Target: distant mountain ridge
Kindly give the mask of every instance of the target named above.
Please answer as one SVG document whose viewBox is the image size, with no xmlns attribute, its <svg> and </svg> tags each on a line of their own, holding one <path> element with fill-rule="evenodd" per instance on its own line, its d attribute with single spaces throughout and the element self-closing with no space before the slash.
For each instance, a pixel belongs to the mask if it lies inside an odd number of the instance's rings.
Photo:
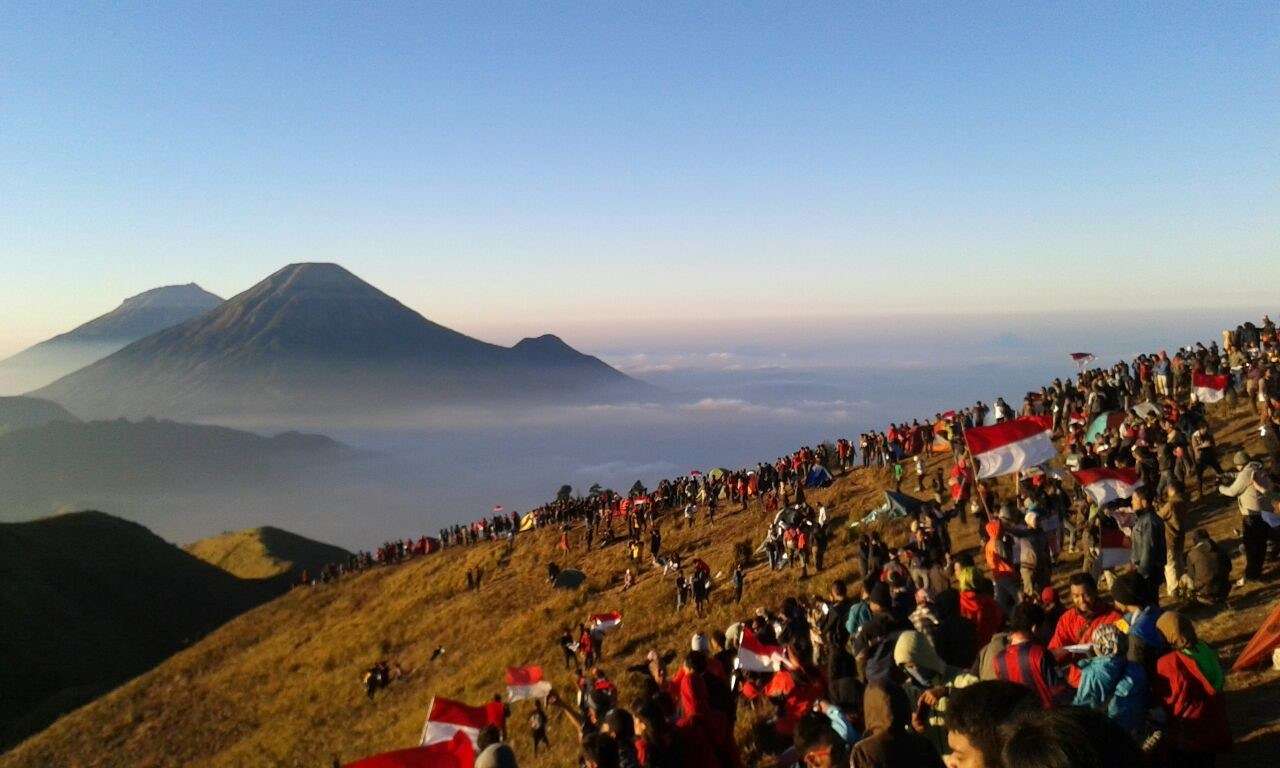
<svg viewBox="0 0 1280 768">
<path fill-rule="evenodd" d="M 251 489 L 276 486 L 280 481 L 325 471 L 356 455 L 353 449 L 319 434 L 284 433 L 269 437 L 230 428 L 150 419 L 79 422 L 53 418 L 41 424 L 0 433 L 0 521 L 28 518 L 63 508 L 125 508 L 136 518 L 138 500 L 233 487 L 247 493 Z"/>
<path fill-rule="evenodd" d="M 0 435 L 16 430 L 42 426 L 51 422 L 78 422 L 77 418 L 60 405 L 51 401 L 34 398 L 17 396 L 15 397 L 0 397 Z"/>
<path fill-rule="evenodd" d="M 152 416 L 183 418 L 276 413 L 326 414 L 455 403 L 534 402 L 572 402 L 633 399 L 656 391 L 550 335 L 525 340 L 510 348 L 478 340 L 432 322 L 336 264 L 301 263 L 287 266 L 208 313 L 135 342 L 113 354 L 34 393 L 63 404 L 83 417 Z"/>
<path fill-rule="evenodd" d="M 98 512 L 76 512 L 28 522 L 0 524 L 0 617 L 6 628 L 0 635 L 0 686 L 0 750 L 192 643 L 227 620 L 281 593 L 286 587 L 276 583 L 245 581 L 202 561 L 167 542 L 140 525 Z"/>
<path fill-rule="evenodd" d="M 40 387 L 106 356 L 143 337 L 201 315 L 219 305 L 223 300 L 194 283 L 154 288 L 124 300 L 116 309 L 24 350 L 0 362 L 0 391 L 19 393 Z"/>
</svg>

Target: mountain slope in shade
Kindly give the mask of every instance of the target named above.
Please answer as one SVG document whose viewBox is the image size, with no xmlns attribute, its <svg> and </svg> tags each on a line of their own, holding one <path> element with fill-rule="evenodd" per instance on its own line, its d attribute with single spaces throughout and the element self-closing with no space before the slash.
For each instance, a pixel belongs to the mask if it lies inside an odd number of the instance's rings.
<svg viewBox="0 0 1280 768">
<path fill-rule="evenodd" d="M 282 584 L 243 581 L 169 544 L 140 525 L 97 512 L 78 512 L 29 522 L 0 524 L 0 619 L 6 629 L 0 633 L 0 690 L 0 747 L 9 745 L 192 643 L 227 620 L 285 590 Z"/>
<path fill-rule="evenodd" d="M 151 415 L 181 418 L 235 415 L 360 413 L 450 403 L 592 402 L 637 398 L 654 390 L 551 336 L 528 339 L 510 348 L 483 342 L 432 322 L 335 264 L 295 264 L 284 268 L 205 315 L 141 339 L 114 354 L 39 390 L 39 395 L 61 403 L 83 416 L 106 417 Z"/>
<path fill-rule="evenodd" d="M 189 544 L 184 547 L 187 552 L 240 578 L 249 579 L 260 579 L 284 577 L 292 583 L 305 570 L 314 576 L 326 564 L 345 562 L 351 553 L 339 547 L 312 540 L 278 528 L 268 526 L 259 528 L 226 533 Z"/>
<path fill-rule="evenodd" d="M 221 303 L 223 299 L 192 284 L 155 288 L 127 299 L 116 309 L 64 333 L 42 342 L 0 362 L 0 392 L 22 393 L 37 388 L 104 357 L 139 339 L 207 312 Z"/>
<path fill-rule="evenodd" d="M 51 401 L 26 397 L 0 397 L 0 435 L 16 430 L 42 426 L 51 422 L 78 422 L 77 418 L 60 405 Z"/>
</svg>

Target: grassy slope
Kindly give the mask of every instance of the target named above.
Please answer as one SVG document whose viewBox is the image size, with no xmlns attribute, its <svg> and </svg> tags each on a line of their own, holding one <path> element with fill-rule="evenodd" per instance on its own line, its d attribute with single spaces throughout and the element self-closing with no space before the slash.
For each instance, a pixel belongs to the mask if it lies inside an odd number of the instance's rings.
<svg viewBox="0 0 1280 768">
<path fill-rule="evenodd" d="M 605 666 L 620 685 L 624 704 L 637 689 L 623 669 L 653 647 L 683 649 L 691 632 L 727 624 L 761 604 L 776 605 L 784 594 L 825 591 L 831 579 L 854 572 L 853 548 L 838 535 L 828 555 L 828 570 L 805 582 L 797 582 L 798 571 L 771 573 L 758 564 L 749 573 L 743 606 L 728 605 L 723 587 L 713 596 L 714 608 L 706 619 L 674 614 L 672 582 L 645 570 L 635 590 L 620 594 L 621 572 L 627 564 L 620 544 L 599 553 L 557 553 L 553 531 L 523 536 L 509 560 L 502 557 L 505 545 L 489 544 L 358 575 L 333 586 L 296 591 L 245 614 L 152 671 L 65 718 L 0 759 L 0 766 L 91 765 L 322 766 L 336 753 L 344 762 L 369 753 L 415 744 L 433 693 L 478 703 L 502 689 L 502 670 L 505 665 L 541 663 L 561 688 L 570 685 L 554 643 L 559 627 L 591 612 L 622 609 L 625 625 L 608 639 Z M 1280 744 L 1280 727 L 1271 708 L 1260 706 L 1280 692 L 1280 674 L 1269 671 L 1230 676 L 1230 704 L 1238 741 L 1237 760 L 1250 761 L 1275 752 Z M 715 570 L 728 569 L 736 540 L 759 540 L 768 521 L 757 507 L 688 530 L 666 525 L 663 545 L 706 558 Z M 1232 660 L 1266 614 L 1280 589 L 1270 584 L 1232 596 L 1230 611 L 1196 617 L 1205 638 Z M 839 516 L 859 515 L 876 503 L 888 477 L 882 470 L 842 476 L 834 487 L 811 495 Z M 573 737 L 562 721 L 552 723 L 553 750 L 533 760 L 523 726 L 527 703 L 516 707 L 516 748 L 523 766 L 572 765 Z M 399 660 L 410 673 L 370 703 L 357 684 L 363 668 L 383 655 Z M 1234 541 L 1235 507 L 1214 496 L 1196 505 L 1196 517 L 1224 541 Z M 547 590 L 544 573 L 548 558 L 583 568 L 589 576 L 587 589 L 574 593 Z M 1250 425 L 1239 411 L 1221 431 L 1220 444 L 1233 448 L 1243 440 Z M 489 575 L 479 594 L 464 589 L 464 570 L 482 564 Z M 954 530 L 957 547 L 975 546 L 973 530 Z M 437 644 L 449 649 L 442 661 L 427 662 Z M 1061 581 L 1071 568 L 1065 563 L 1055 576 Z"/>
<path fill-rule="evenodd" d="M 287 575 L 294 578 L 306 568 L 316 575 L 319 568 L 331 562 L 345 562 L 351 553 L 338 547 L 310 539 L 270 526 L 227 533 L 198 541 L 183 547 L 187 552 L 242 579 L 265 579 Z"/>
</svg>

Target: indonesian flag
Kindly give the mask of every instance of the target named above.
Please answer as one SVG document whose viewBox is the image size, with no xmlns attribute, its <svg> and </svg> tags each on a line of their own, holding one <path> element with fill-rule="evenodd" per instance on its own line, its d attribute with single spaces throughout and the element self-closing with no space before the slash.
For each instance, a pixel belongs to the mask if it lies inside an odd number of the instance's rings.
<svg viewBox="0 0 1280 768">
<path fill-rule="evenodd" d="M 431 745 L 382 753 L 347 764 L 344 768 L 473 768 L 475 757 L 475 748 L 472 740 L 462 733 L 457 733 L 451 740 L 441 741 Z"/>
<path fill-rule="evenodd" d="M 1084 492 L 1100 507 L 1117 499 L 1126 499 L 1131 497 L 1135 489 L 1142 486 L 1142 482 L 1137 472 L 1131 469 L 1094 468 L 1077 471 L 1072 473 Z"/>
<path fill-rule="evenodd" d="M 1087 352 L 1075 352 L 1070 354 L 1071 359 L 1078 364 L 1082 364 L 1094 360 L 1095 356 L 1091 353 Z"/>
<path fill-rule="evenodd" d="M 602 633 L 607 633 L 619 627 L 622 622 L 622 614 L 617 611 L 608 613 L 594 614 L 588 617 L 588 623 L 594 628 Z"/>
<path fill-rule="evenodd" d="M 544 680 L 541 666 L 529 666 L 527 667 L 510 667 L 506 669 L 505 676 L 507 686 L 508 700 L 512 702 L 528 699 L 544 699 L 552 689 L 551 684 Z"/>
<path fill-rule="evenodd" d="M 740 668 L 750 672 L 775 672 L 781 669 L 785 653 L 782 646 L 765 644 L 759 640 L 750 628 L 744 626 L 737 656 Z"/>
<path fill-rule="evenodd" d="M 490 722 L 485 708 L 466 705 L 456 701 L 440 697 L 433 697 L 429 706 L 429 712 L 422 732 L 421 745 L 426 746 L 454 740 L 457 735 L 462 734 L 468 737 L 474 748 L 479 732 Z"/>
<path fill-rule="evenodd" d="M 492 510 L 493 514 L 498 514 L 503 512 L 504 508 L 502 505 L 495 505 Z"/>
<path fill-rule="evenodd" d="M 1057 452 L 1052 440 L 1050 420 L 1042 417 L 1028 416 L 989 426 L 971 428 L 965 431 L 964 437 L 971 455 L 978 467 L 977 477 L 981 479 L 1000 476 L 1045 463 L 1054 457 Z"/>
<path fill-rule="evenodd" d="M 1200 373 L 1193 373 L 1192 381 L 1196 398 L 1201 403 L 1214 403 L 1223 399 L 1229 383 L 1229 375 L 1211 375 Z"/>
</svg>

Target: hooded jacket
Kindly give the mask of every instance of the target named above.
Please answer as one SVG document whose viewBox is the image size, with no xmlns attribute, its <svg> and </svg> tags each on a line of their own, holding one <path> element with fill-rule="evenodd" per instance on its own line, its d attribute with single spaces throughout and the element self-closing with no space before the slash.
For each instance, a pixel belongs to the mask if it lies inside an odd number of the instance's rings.
<svg viewBox="0 0 1280 768">
<path fill-rule="evenodd" d="M 1234 481 L 1228 486 L 1219 486 L 1219 492 L 1224 495 L 1236 498 L 1239 510 L 1242 515 L 1251 515 L 1260 514 L 1265 508 L 1267 494 L 1258 488 L 1262 483 L 1255 483 L 1255 476 L 1262 478 L 1262 468 L 1259 462 L 1254 461 L 1247 464 L 1239 471 Z"/>
<path fill-rule="evenodd" d="M 938 753 L 928 740 L 909 730 L 910 704 L 905 693 L 897 686 L 876 683 L 868 686 L 864 695 L 864 719 L 867 735 L 853 747 L 850 764 L 853 768 L 941 768 L 943 764 Z"/>
</svg>

